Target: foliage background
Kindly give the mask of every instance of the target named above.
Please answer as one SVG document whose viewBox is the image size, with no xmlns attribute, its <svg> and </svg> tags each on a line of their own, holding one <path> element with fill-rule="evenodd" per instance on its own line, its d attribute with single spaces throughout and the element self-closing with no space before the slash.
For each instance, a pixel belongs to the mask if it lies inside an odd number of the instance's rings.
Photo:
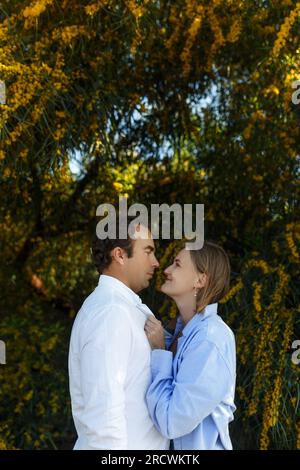
<svg viewBox="0 0 300 470">
<path fill-rule="evenodd" d="M 235 331 L 238 351 L 237 410 L 231 432 L 234 447 L 244 449 L 300 449 L 299 367 L 292 362 L 292 341 L 300 338 L 299 323 L 299 140 L 300 108 L 292 103 L 292 83 L 300 77 L 300 3 L 289 0 L 180 0 L 172 1 L 100 0 L 2 0 L 0 6 L 0 79 L 6 83 L 7 99 L 0 107 L 0 229 L 1 259 L 0 338 L 7 343 L 7 365 L 0 365 L 0 449 L 28 449 L 71 448 L 75 438 L 70 412 L 67 376 L 67 356 L 69 336 L 74 317 L 82 301 L 94 288 L 97 276 L 90 262 L 90 236 L 94 228 L 96 207 L 103 202 L 118 202 L 118 195 L 126 195 L 129 203 L 205 203 L 206 236 L 222 244 L 230 254 L 233 271 L 231 292 L 220 307 L 223 317 Z M 165 318 L 176 314 L 175 308 L 152 287 L 142 295 L 153 310 Z M 160 242 L 158 248 L 162 268 L 169 260 L 177 246 Z M 162 276 L 160 271 L 155 282 L 158 288 Z"/>
</svg>

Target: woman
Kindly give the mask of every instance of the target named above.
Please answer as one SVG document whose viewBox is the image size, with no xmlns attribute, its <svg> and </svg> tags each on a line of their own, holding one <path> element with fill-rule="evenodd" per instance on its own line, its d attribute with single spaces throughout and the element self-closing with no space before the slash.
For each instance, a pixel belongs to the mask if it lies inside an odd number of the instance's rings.
<svg viewBox="0 0 300 470">
<path fill-rule="evenodd" d="M 148 319 L 145 325 L 145 331 L 152 348 L 151 363 L 152 381 L 146 396 L 149 412 L 154 423 L 160 433 L 171 440 L 171 448 L 176 450 L 185 449 L 232 449 L 228 426 L 229 422 L 233 420 L 236 365 L 235 341 L 233 333 L 217 313 L 217 304 L 229 290 L 230 268 L 228 257 L 222 248 L 212 242 L 205 242 L 201 250 L 181 250 L 172 264 L 164 271 L 166 279 L 160 290 L 176 301 L 180 314 L 178 318 L 174 335 L 168 334 L 163 328 L 160 321 L 153 316 Z"/>
</svg>

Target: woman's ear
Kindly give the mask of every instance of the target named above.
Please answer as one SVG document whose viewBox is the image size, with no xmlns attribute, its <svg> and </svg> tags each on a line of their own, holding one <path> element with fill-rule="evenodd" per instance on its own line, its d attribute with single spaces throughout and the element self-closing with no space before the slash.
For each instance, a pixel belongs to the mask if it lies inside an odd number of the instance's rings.
<svg viewBox="0 0 300 470">
<path fill-rule="evenodd" d="M 200 274 L 196 282 L 195 287 L 198 288 L 202 288 L 206 285 L 207 281 L 207 275 L 204 273 L 200 273 Z"/>
</svg>

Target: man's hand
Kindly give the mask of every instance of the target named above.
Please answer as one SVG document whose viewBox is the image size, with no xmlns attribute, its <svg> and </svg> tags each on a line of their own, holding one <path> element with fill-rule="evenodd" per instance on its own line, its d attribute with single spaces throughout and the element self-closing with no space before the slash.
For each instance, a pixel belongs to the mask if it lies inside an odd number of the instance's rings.
<svg viewBox="0 0 300 470">
<path fill-rule="evenodd" d="M 157 320 L 152 314 L 147 320 L 144 327 L 146 335 L 149 341 L 150 345 L 152 349 L 165 349 L 164 332 L 161 321 Z"/>
</svg>

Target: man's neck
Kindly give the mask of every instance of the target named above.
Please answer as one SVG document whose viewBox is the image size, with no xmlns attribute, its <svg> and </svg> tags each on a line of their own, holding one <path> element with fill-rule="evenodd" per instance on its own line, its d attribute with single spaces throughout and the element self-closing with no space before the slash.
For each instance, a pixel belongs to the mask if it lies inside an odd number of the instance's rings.
<svg viewBox="0 0 300 470">
<path fill-rule="evenodd" d="M 109 270 L 106 270 L 101 273 L 104 275 L 106 275 L 114 278 L 120 281 L 124 284 L 129 288 L 132 290 L 131 286 L 128 284 L 128 280 L 119 273 L 117 273 L 113 271 Z"/>
</svg>

